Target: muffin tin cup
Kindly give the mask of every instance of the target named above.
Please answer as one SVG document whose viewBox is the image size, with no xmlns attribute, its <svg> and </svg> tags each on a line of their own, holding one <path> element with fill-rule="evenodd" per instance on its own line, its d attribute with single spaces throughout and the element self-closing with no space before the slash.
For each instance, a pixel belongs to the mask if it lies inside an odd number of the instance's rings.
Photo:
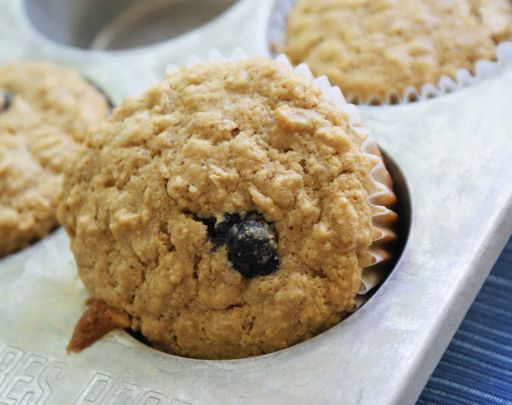
<svg viewBox="0 0 512 405">
<path fill-rule="evenodd" d="M 377 95 L 370 96 L 365 100 L 358 102 L 358 105 L 381 105 L 404 104 L 412 102 L 420 102 L 454 92 L 463 88 L 477 84 L 483 80 L 495 75 L 500 66 L 512 63 L 512 41 L 505 41 L 498 44 L 496 48 L 496 60 L 480 60 L 475 63 L 471 72 L 467 69 L 462 68 L 457 70 L 453 77 L 442 75 L 437 83 L 425 83 L 419 88 L 412 86 L 408 86 L 401 94 L 391 90 L 383 100 Z M 284 42 L 288 16 L 290 12 L 297 0 L 282 0 L 275 2 L 269 21 L 267 29 L 267 36 L 269 54 L 274 55 Z"/>
<path fill-rule="evenodd" d="M 294 67 L 283 53 L 274 58 L 279 63 L 289 68 L 314 83 L 321 91 L 325 100 L 339 108 L 340 113 L 347 116 L 350 127 L 357 136 L 357 141 L 360 145 L 360 149 L 373 164 L 370 174 L 373 181 L 372 189 L 368 201 L 372 210 L 372 223 L 378 234 L 369 249 L 369 253 L 372 258 L 372 264 L 362 269 L 362 283 L 356 305 L 356 310 L 369 299 L 368 293 L 379 285 L 391 271 L 390 267 L 393 260 L 393 255 L 392 251 L 393 243 L 396 239 L 395 229 L 398 221 L 398 216 L 392 209 L 395 205 L 397 200 L 393 190 L 393 181 L 383 161 L 382 155 L 369 129 L 364 127 L 360 116 L 355 106 L 347 103 L 339 87 L 331 85 L 326 76 L 315 77 L 308 66 L 304 63 Z M 220 62 L 227 63 L 248 59 L 249 55 L 243 48 L 237 48 L 230 55 L 226 57 L 216 49 L 211 50 L 208 55 L 207 62 Z M 206 61 L 202 58 L 192 54 L 188 61 L 188 68 Z M 168 74 L 180 68 L 175 65 L 170 65 L 166 69 Z"/>
</svg>

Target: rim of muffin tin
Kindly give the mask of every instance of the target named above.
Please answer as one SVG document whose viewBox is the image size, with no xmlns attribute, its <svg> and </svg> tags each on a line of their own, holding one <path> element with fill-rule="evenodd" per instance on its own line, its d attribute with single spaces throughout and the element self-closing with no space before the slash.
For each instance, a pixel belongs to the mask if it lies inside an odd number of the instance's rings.
<svg viewBox="0 0 512 405">
<path fill-rule="evenodd" d="M 479 83 L 497 74 L 502 66 L 512 64 L 512 41 L 504 41 L 496 44 L 496 57 L 492 60 L 479 60 L 474 63 L 472 71 L 463 68 L 457 69 L 453 77 L 442 75 L 436 83 L 425 83 L 419 88 L 410 85 L 401 93 L 394 90 L 389 91 L 383 100 L 374 95 L 363 101 L 357 100 L 354 104 L 373 107 L 400 105 L 426 101 L 433 98 L 440 97 Z M 299 0 L 274 0 L 266 29 L 266 49 L 269 55 L 275 56 L 279 54 L 275 48 L 280 46 L 284 41 L 288 16 L 293 6 Z"/>
</svg>

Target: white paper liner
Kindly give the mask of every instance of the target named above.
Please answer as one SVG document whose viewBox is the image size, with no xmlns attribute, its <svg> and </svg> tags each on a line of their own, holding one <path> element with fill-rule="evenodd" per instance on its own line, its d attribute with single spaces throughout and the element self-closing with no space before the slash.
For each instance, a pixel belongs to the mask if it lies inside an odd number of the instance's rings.
<svg viewBox="0 0 512 405">
<path fill-rule="evenodd" d="M 389 250 L 389 244 L 395 240 L 396 236 L 392 229 L 398 218 L 396 214 L 390 209 L 396 202 L 396 197 L 392 190 L 392 179 L 383 162 L 381 153 L 369 130 L 364 127 L 357 109 L 354 105 L 347 103 L 340 89 L 335 86 L 331 86 L 327 76 L 315 78 L 307 64 L 300 64 L 293 70 L 303 76 L 312 80 L 323 93 L 325 100 L 340 108 L 340 110 L 348 116 L 351 128 L 359 138 L 361 150 L 375 163 L 370 173 L 374 182 L 374 189 L 369 197 L 370 204 L 373 211 L 372 219 L 374 227 L 381 233 L 374 241 L 370 247 L 370 253 L 373 258 L 373 264 L 363 269 L 362 278 L 362 286 L 357 294 L 364 295 L 379 284 L 386 275 L 385 263 L 391 259 L 391 254 Z M 285 55 L 279 55 L 275 60 L 287 66 L 293 67 Z"/>
<path fill-rule="evenodd" d="M 396 202 L 396 196 L 392 190 L 393 186 L 392 179 L 384 164 L 381 153 L 369 130 L 364 127 L 356 106 L 347 103 L 339 87 L 332 86 L 326 76 L 315 78 L 308 66 L 304 64 L 293 67 L 287 57 L 282 54 L 275 58 L 276 62 L 291 69 L 300 75 L 312 81 L 321 91 L 326 101 L 339 108 L 342 113 L 348 117 L 349 125 L 361 146 L 361 151 L 372 161 L 374 165 L 370 172 L 373 183 L 368 200 L 372 210 L 372 222 L 377 235 L 374 239 L 369 249 L 370 264 L 362 269 L 362 284 L 358 294 L 361 298 L 356 301 L 356 309 L 365 302 L 363 296 L 381 283 L 390 270 L 386 265 L 392 257 L 390 246 L 396 238 L 393 228 L 399 218 L 391 208 Z M 246 60 L 249 56 L 242 48 L 237 48 L 226 58 L 216 49 L 210 51 L 207 62 L 232 62 Z M 192 67 L 206 61 L 194 55 L 189 58 L 187 67 Z M 174 65 L 169 65 L 165 72 L 170 73 L 180 68 Z"/>
<path fill-rule="evenodd" d="M 497 45 L 496 60 L 480 60 L 475 63 L 474 68 L 474 75 L 468 70 L 463 68 L 456 70 L 454 78 L 447 76 L 441 76 L 437 84 L 433 83 L 425 83 L 418 89 L 413 86 L 407 87 L 402 94 L 398 94 L 394 91 L 390 91 L 383 99 L 375 95 L 358 102 L 359 105 L 380 105 L 401 104 L 422 101 L 447 94 L 468 86 L 473 85 L 489 77 L 494 76 L 501 66 L 512 63 L 512 41 L 505 41 Z M 282 50 L 279 49 L 284 42 L 288 16 L 292 8 L 297 0 L 280 0 L 275 2 L 269 21 L 267 29 L 267 41 L 269 45 L 269 52 L 272 57 L 276 57 Z"/>
</svg>

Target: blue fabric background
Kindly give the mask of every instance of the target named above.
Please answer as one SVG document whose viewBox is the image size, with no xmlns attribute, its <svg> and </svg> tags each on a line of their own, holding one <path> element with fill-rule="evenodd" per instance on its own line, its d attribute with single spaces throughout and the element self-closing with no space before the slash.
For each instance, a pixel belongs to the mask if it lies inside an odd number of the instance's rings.
<svg viewBox="0 0 512 405">
<path fill-rule="evenodd" d="M 438 366 L 431 377 L 417 404 L 512 404 L 512 238 L 508 244 L 476 299 Z"/>
</svg>

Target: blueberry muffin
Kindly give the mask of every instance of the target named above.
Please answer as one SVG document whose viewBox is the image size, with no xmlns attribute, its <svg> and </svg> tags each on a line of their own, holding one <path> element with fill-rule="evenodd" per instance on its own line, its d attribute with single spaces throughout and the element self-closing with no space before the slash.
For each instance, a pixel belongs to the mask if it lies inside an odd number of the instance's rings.
<svg viewBox="0 0 512 405">
<path fill-rule="evenodd" d="M 327 75 L 332 83 L 340 86 L 348 100 L 354 102 L 366 102 L 374 98 L 385 102 L 390 96 L 395 99 L 403 94 L 407 87 L 412 86 L 419 90 L 426 83 L 436 84 L 443 75 L 455 78 L 456 70 L 462 68 L 472 71 L 477 60 L 495 60 L 497 43 L 512 39 L 512 0 L 424 0 L 374 0 L 370 1 L 336 0 L 299 0 L 289 15 L 284 50 L 293 63 L 306 62 L 316 75 Z"/>
<path fill-rule="evenodd" d="M 88 134 L 85 151 L 65 177 L 63 201 L 59 208 L 59 218 L 69 235 L 80 275 L 92 297 L 128 314 L 132 329 L 142 334 L 154 347 L 181 356 L 211 359 L 239 358 L 273 352 L 305 340 L 337 324 L 355 305 L 355 296 L 361 285 L 361 270 L 375 261 L 368 247 L 383 233 L 373 225 L 372 216 L 378 208 L 369 204 L 369 197 L 378 188 L 370 173 L 376 161 L 361 151 L 361 138 L 349 124 L 349 117 L 325 98 L 313 81 L 294 72 L 292 68 L 258 57 L 238 62 L 218 63 L 211 62 L 175 71 L 140 97 L 126 99 L 108 119 Z"/>
<path fill-rule="evenodd" d="M 61 188 L 63 164 L 72 154 L 88 128 L 107 116 L 109 108 L 104 97 L 78 74 L 68 69 L 47 63 L 15 63 L 0 66 L 0 257 L 26 246 L 32 241 L 41 237 L 57 226 L 56 212 Z"/>
</svg>

